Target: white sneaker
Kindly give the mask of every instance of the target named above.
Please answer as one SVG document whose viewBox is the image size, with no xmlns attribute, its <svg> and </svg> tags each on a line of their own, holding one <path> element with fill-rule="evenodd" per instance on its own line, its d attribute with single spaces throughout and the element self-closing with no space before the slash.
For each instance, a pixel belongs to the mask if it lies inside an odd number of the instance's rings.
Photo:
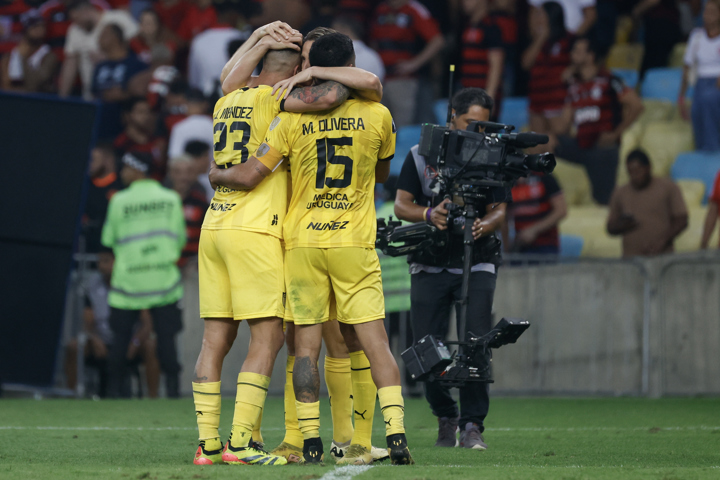
<svg viewBox="0 0 720 480">
<path fill-rule="evenodd" d="M 350 441 L 341 444 L 336 442 L 333 439 L 330 453 L 333 458 L 337 461 L 345 456 L 345 452 L 350 445 Z"/>
<path fill-rule="evenodd" d="M 371 449 L 371 453 L 373 460 L 373 462 L 378 462 L 383 461 L 389 458 L 389 454 L 387 449 L 380 448 L 378 447 L 372 446 Z"/>
</svg>

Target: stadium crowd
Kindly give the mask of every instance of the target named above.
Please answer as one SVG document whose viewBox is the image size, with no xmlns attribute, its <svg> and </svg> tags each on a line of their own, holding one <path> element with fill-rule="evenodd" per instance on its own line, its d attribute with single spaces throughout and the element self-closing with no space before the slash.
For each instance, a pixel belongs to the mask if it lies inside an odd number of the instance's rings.
<svg viewBox="0 0 720 480">
<path fill-rule="evenodd" d="M 561 253 L 562 238 L 579 240 L 583 254 L 605 256 L 619 253 L 607 235 L 623 235 L 623 256 L 650 255 L 672 252 L 674 239 L 700 221 L 688 249 L 708 248 L 717 221 L 720 198 L 720 137 L 720 3 L 716 0 L 446 0 L 156 0 L 0 0 L 0 90 L 85 98 L 99 104 L 97 138 L 88 171 L 91 179 L 83 225 L 85 251 L 105 255 L 100 239 L 110 197 L 126 187 L 120 177 L 121 160 L 127 154 L 148 165 L 149 175 L 177 193 L 182 201 L 187 237 L 178 266 L 195 269 L 201 223 L 213 194 L 207 175 L 213 158 L 212 106 L 222 95 L 220 74 L 227 61 L 257 27 L 279 19 L 306 33 L 318 26 L 331 27 L 352 37 L 358 66 L 372 72 L 383 82 L 384 99 L 399 129 L 397 153 L 390 170 L 397 176 L 411 145 L 418 142 L 416 125 L 424 122 L 443 123 L 446 105 L 449 64 L 457 65 L 456 87 L 483 87 L 496 101 L 491 118 L 550 135 L 550 143 L 538 149 L 553 151 L 561 161 L 556 175 L 533 176 L 515 186 L 505 234 L 506 251 L 530 253 Z M 102 269 L 93 289 L 88 289 L 87 318 L 107 323 L 107 312 L 97 304 L 108 281 Z M 155 337 L 141 316 L 131 341 L 133 360 L 141 351 L 152 359 Z M 108 339 L 107 324 L 98 326 L 90 350 L 101 362 Z M 377 204 L 394 199 L 393 176 L 377 194 Z M 686 173 L 701 163 L 703 174 Z M 148 392 L 158 392 L 155 379 Z"/>
</svg>

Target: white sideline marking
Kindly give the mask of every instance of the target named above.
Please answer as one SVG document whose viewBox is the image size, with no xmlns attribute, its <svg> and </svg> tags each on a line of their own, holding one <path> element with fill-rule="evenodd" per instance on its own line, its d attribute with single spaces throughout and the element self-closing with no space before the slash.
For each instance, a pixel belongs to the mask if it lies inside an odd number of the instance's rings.
<svg viewBox="0 0 720 480">
<path fill-rule="evenodd" d="M 374 467 L 370 465 L 354 466 L 351 465 L 349 466 L 338 467 L 322 476 L 319 480 L 349 480 L 355 476 L 359 475 Z"/>
</svg>

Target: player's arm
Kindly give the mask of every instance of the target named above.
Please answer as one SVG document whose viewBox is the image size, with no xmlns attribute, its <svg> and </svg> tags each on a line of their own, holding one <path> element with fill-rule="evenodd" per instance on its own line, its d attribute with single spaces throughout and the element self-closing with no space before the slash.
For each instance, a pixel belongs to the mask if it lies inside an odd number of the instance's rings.
<svg viewBox="0 0 720 480">
<path fill-rule="evenodd" d="M 308 87 L 297 88 L 290 93 L 287 98 L 282 101 L 280 109 L 285 111 L 298 113 L 320 111 L 331 109 L 336 107 L 343 103 L 349 96 L 350 93 L 349 88 L 335 81 L 327 81 L 322 83 Z"/>
<path fill-rule="evenodd" d="M 383 88 L 380 79 L 374 74 L 365 70 L 355 67 L 317 67 L 313 66 L 302 71 L 290 78 L 277 83 L 273 89 L 273 94 L 278 93 L 278 98 L 287 97 L 296 85 L 303 84 L 314 80 L 331 81 L 337 82 L 347 87 L 355 92 L 359 96 L 371 101 L 380 102 L 383 94 Z"/>
<path fill-rule="evenodd" d="M 247 161 L 241 164 L 237 164 L 228 169 L 219 169 L 216 164 L 212 164 L 209 174 L 209 178 L 213 187 L 222 186 L 237 190 L 251 190 L 261 183 L 272 171 L 272 170 L 259 161 L 255 156 L 250 156 Z"/>
<path fill-rule="evenodd" d="M 376 183 L 384 183 L 388 178 L 390 174 L 390 161 L 394 158 L 396 142 L 396 128 L 390 112 L 383 107 L 382 127 L 381 131 L 382 137 L 381 144 L 378 153 L 378 159 L 375 170 Z"/>
<path fill-rule="evenodd" d="M 250 81 L 253 72 L 259 63 L 268 51 L 272 49 L 285 49 L 289 48 L 300 51 L 300 44 L 302 41 L 302 37 L 299 32 L 290 36 L 288 40 L 276 41 L 272 36 L 268 35 L 251 47 L 245 51 L 243 55 L 234 63 L 229 72 L 225 77 L 221 77 L 223 94 L 227 94 L 238 89 L 246 86 Z"/>
</svg>

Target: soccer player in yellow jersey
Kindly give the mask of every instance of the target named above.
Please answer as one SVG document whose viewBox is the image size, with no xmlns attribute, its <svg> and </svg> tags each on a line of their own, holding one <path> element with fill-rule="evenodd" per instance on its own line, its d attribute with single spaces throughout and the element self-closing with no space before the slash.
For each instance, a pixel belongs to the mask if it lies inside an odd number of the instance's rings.
<svg viewBox="0 0 720 480">
<path fill-rule="evenodd" d="M 204 221 L 199 245 L 200 312 L 205 324 L 202 348 L 195 369 L 193 388 L 200 443 L 193 463 L 203 465 L 225 462 L 245 464 L 281 465 L 287 463 L 285 458 L 269 454 L 249 445 L 251 433 L 261 414 L 274 362 L 284 340 L 282 329 L 284 285 L 283 270 L 282 227 L 287 207 L 288 177 L 287 162 L 258 160 L 249 154 L 257 149 L 270 123 L 280 111 L 280 103 L 271 94 L 271 85 L 292 75 L 299 67 L 299 46 L 291 42 L 301 39 L 278 43 L 268 37 L 272 46 L 265 56 L 263 70 L 248 87 L 231 93 L 218 101 L 214 113 L 215 163 L 225 171 L 238 172 L 245 181 L 231 186 L 218 187 Z M 248 320 L 251 336 L 249 351 L 238 377 L 235 410 L 230 438 L 223 452 L 218 432 L 220 409 L 220 375 L 224 358 L 233 344 L 240 320 Z M 284 107 L 299 112 L 331 109 L 347 98 L 349 89 L 335 82 L 326 83 L 298 90 L 284 101 Z"/>
<path fill-rule="evenodd" d="M 393 464 L 413 463 L 406 441 L 404 427 L 404 406 L 397 364 L 390 351 L 383 321 L 385 315 L 379 261 L 374 248 L 376 227 L 373 195 L 375 183 L 387 179 L 395 145 L 395 128 L 388 110 L 380 104 L 352 98 L 331 112 L 297 115 L 282 112 L 272 123 L 254 158 L 272 164 L 288 158 L 292 175 L 293 191 L 283 230 L 286 250 L 285 269 L 288 308 L 295 324 L 295 358 L 293 380 L 299 426 L 303 436 L 303 463 L 322 463 L 323 446 L 319 433 L 319 378 L 317 364 L 322 338 L 322 324 L 330 319 L 331 296 L 335 297 L 337 316 L 343 336 L 350 351 L 363 350 L 367 356 L 385 421 L 388 450 Z M 320 66 L 351 65 L 355 59 L 351 40 L 345 35 L 334 33 L 317 38 L 309 53 L 310 64 Z M 361 446 L 367 457 L 370 448 Z"/>
<path fill-rule="evenodd" d="M 377 391 L 371 376 L 367 357 L 362 350 L 350 351 L 344 341 L 337 321 L 333 318 L 323 324 L 323 337 L 326 348 L 324 367 L 325 377 L 329 395 L 333 425 L 333 440 L 330 452 L 339 463 L 363 464 L 373 460 L 382 460 L 388 457 L 387 450 L 374 447 L 371 443 L 373 420 Z M 296 85 L 319 80 L 335 80 L 351 88 L 353 94 L 369 100 L 378 101 L 382 98 L 382 86 L 375 75 L 354 67 L 329 67 L 310 66 L 309 52 L 315 40 L 335 30 L 318 26 L 304 37 L 302 51 L 302 72 L 275 85 L 279 95 L 286 94 Z M 288 349 L 285 392 L 285 416 L 286 432 L 282 443 L 271 452 L 291 458 L 302 452 L 303 437 L 298 426 L 292 380 L 292 368 L 295 360 L 294 341 L 294 326 L 290 317 L 286 315 L 287 324 L 286 337 Z M 280 21 L 257 30 L 249 40 L 243 44 L 223 70 L 223 90 L 228 91 L 245 86 L 257 64 L 268 49 L 262 40 L 253 39 L 262 31 L 284 25 Z M 355 447 L 348 451 L 352 439 L 353 444 L 370 447 L 371 458 Z"/>
</svg>

